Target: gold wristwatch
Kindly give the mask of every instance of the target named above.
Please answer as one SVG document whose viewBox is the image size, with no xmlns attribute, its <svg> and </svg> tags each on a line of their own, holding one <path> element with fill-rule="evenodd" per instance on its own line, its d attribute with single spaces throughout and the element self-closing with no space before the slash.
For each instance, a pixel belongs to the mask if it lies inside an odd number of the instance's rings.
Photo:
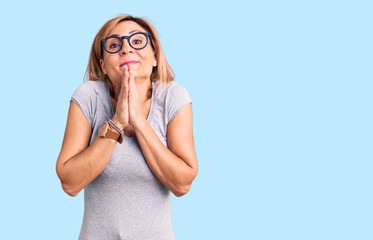
<svg viewBox="0 0 373 240">
<path fill-rule="evenodd" d="M 100 138 L 109 138 L 115 140 L 121 144 L 123 141 L 123 135 L 121 134 L 116 130 L 112 128 L 110 124 L 106 121 L 101 125 L 101 126 L 99 129 L 98 134 Z"/>
</svg>

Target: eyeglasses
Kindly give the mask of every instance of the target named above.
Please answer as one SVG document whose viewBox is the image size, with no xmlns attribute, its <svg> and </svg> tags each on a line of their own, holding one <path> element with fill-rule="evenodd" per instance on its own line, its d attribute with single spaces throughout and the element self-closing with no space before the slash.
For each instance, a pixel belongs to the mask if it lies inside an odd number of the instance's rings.
<svg viewBox="0 0 373 240">
<path fill-rule="evenodd" d="M 103 48 L 107 52 L 111 54 L 113 54 L 118 52 L 122 49 L 123 43 L 123 39 L 127 39 L 129 44 L 132 48 L 136 50 L 140 50 L 146 47 L 148 43 L 148 38 L 150 38 L 151 45 L 154 50 L 154 46 L 151 40 L 151 36 L 149 33 L 137 32 L 129 36 L 123 36 L 121 37 L 113 35 L 101 40 L 101 55 L 103 58 Z"/>
</svg>

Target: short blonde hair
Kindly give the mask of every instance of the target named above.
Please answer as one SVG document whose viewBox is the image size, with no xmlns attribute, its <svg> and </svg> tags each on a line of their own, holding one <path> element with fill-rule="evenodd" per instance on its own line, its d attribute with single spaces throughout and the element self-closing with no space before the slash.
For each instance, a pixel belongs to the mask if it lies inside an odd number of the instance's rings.
<svg viewBox="0 0 373 240">
<path fill-rule="evenodd" d="M 88 81 L 89 80 L 93 80 L 97 81 L 102 80 L 106 82 L 109 88 L 111 96 L 115 95 L 114 94 L 113 89 L 113 85 L 111 81 L 108 76 L 104 74 L 102 70 L 100 64 L 100 59 L 104 58 L 100 54 L 104 51 L 101 51 L 101 40 L 107 37 L 109 33 L 113 30 L 118 23 L 125 21 L 131 21 L 135 22 L 145 29 L 150 35 L 150 39 L 153 43 L 157 65 L 157 66 L 153 68 L 150 78 L 153 82 L 160 80 L 160 83 L 157 88 L 167 84 L 174 80 L 175 75 L 172 69 L 168 63 L 166 59 L 162 50 L 160 42 L 156 32 L 153 26 L 148 22 L 142 18 L 134 17 L 130 15 L 124 15 L 112 19 L 106 22 L 99 31 L 95 37 L 91 49 L 88 64 L 85 74 L 84 79 Z"/>
</svg>

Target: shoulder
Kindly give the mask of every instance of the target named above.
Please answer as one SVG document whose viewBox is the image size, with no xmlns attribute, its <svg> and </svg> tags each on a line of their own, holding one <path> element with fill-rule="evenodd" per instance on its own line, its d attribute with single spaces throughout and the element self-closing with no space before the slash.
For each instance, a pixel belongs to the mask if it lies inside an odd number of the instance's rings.
<svg viewBox="0 0 373 240">
<path fill-rule="evenodd" d="M 95 125 L 95 117 L 99 101 L 100 95 L 105 94 L 106 88 L 106 83 L 103 81 L 96 81 L 90 80 L 80 84 L 76 89 L 71 98 L 71 100 L 75 102 L 79 107 L 86 118 L 92 127 L 93 129 Z"/>
<path fill-rule="evenodd" d="M 106 96 L 108 93 L 108 89 L 106 83 L 103 81 L 98 81 L 91 80 L 84 82 L 79 85 L 74 92 L 71 98 L 77 102 L 81 101 L 80 102 L 84 103 L 84 102 L 88 103 L 89 102 L 92 104 L 97 102 L 97 100 L 96 99 L 101 97 L 102 96 Z"/>
<path fill-rule="evenodd" d="M 178 82 L 174 80 L 174 81 L 169 82 L 167 85 L 160 86 L 156 91 L 156 92 L 160 99 L 162 99 L 165 101 L 175 98 L 190 98 L 190 96 L 188 90 L 183 85 Z M 157 86 L 159 85 L 159 81 L 155 81 L 155 86 Z"/>
<path fill-rule="evenodd" d="M 99 94 L 103 93 L 106 89 L 106 83 L 103 81 L 102 81 L 89 80 L 82 83 L 77 87 L 76 92 L 82 94 L 90 94 L 94 93 Z"/>
<path fill-rule="evenodd" d="M 79 85 L 74 92 L 70 100 L 74 100 L 82 109 L 85 106 L 90 109 L 94 109 L 97 104 L 99 98 L 105 94 L 106 94 L 106 83 L 103 81 L 96 81 L 91 80 L 84 82 Z"/>
<path fill-rule="evenodd" d="M 192 102 L 192 100 L 187 90 L 184 86 L 174 80 L 166 85 L 158 87 L 160 89 L 156 91 L 157 101 L 159 105 L 163 106 L 168 124 L 181 109 L 186 105 L 191 102 Z"/>
<path fill-rule="evenodd" d="M 174 88 L 183 87 L 180 83 L 174 80 L 166 84 L 161 85 L 158 90 L 161 91 L 169 91 L 169 90 Z M 154 81 L 155 86 L 156 86 L 160 85 L 160 81 L 159 80 L 155 82 Z"/>
</svg>

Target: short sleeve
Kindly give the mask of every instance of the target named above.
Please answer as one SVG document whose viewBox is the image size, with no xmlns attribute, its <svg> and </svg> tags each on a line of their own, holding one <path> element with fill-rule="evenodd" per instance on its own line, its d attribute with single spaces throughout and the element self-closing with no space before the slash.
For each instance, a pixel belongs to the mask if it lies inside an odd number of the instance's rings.
<svg viewBox="0 0 373 240">
<path fill-rule="evenodd" d="M 186 88 L 178 83 L 174 82 L 173 86 L 171 86 L 167 94 L 166 102 L 166 106 L 167 118 L 168 122 L 166 123 L 169 123 L 184 106 L 191 102 L 192 102 L 192 100 Z"/>
<path fill-rule="evenodd" d="M 93 129 L 94 125 L 94 117 L 97 104 L 97 95 L 95 91 L 93 86 L 87 82 L 85 82 L 78 86 L 78 87 L 73 94 L 71 98 L 79 107 Z"/>
</svg>

